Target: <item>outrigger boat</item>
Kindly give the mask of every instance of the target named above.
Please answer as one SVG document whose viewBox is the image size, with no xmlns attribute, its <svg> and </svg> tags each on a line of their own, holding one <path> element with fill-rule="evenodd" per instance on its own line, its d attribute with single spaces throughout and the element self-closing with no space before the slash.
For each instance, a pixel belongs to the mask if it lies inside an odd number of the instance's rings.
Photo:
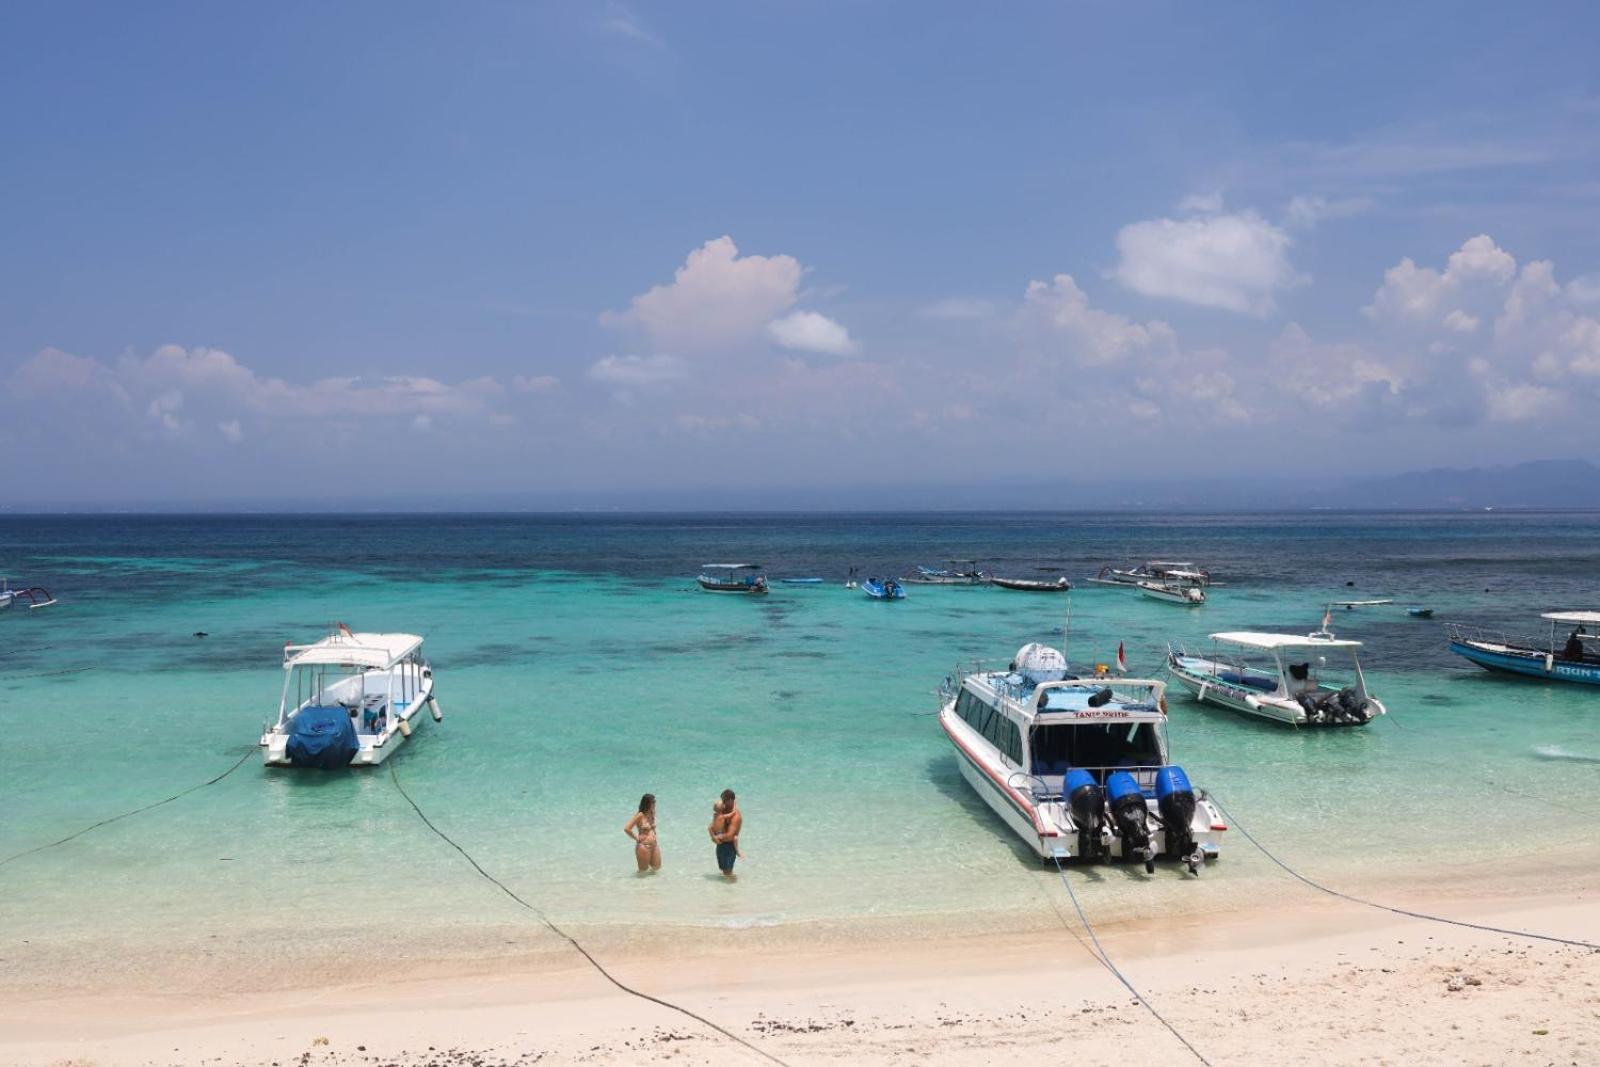
<svg viewBox="0 0 1600 1067">
<path fill-rule="evenodd" d="M 1197 700 L 1295 726 L 1359 726 L 1386 712 L 1385 706 L 1369 693 L 1359 660 L 1360 641 L 1338 639 L 1325 629 L 1305 636 L 1247 632 L 1212 633 L 1214 645 L 1267 653 L 1273 660 L 1273 669 L 1255 668 L 1227 650 L 1215 648 L 1207 655 L 1191 655 L 1181 647 L 1169 648 L 1168 669 L 1171 677 L 1194 694 Z M 1347 653 L 1354 678 L 1344 687 L 1323 683 L 1321 677 L 1329 652 Z"/>
<path fill-rule="evenodd" d="M 1171 570 L 1161 580 L 1149 580 L 1136 583 L 1142 595 L 1165 602 L 1191 606 L 1203 604 L 1206 599 L 1204 576 L 1200 572 Z"/>
<path fill-rule="evenodd" d="M 1192 788 L 1182 767 L 1170 764 L 1166 738 L 1165 683 L 1152 680 L 1071 677 L 1061 651 L 1037 643 L 1024 646 L 1006 671 L 968 671 L 945 681 L 939 723 L 956 751 L 961 774 L 983 801 L 1042 859 L 1141 862 L 1152 872 L 1158 856 L 1179 860 L 1196 874 L 1204 860 L 1217 857 L 1225 822 L 1204 791 Z"/>
<path fill-rule="evenodd" d="M 331 635 L 309 645 L 286 644 L 284 651 L 285 680 L 277 723 L 265 726 L 260 740 L 264 765 L 331 769 L 343 766 L 369 766 L 381 764 L 411 735 L 417 714 L 426 704 L 436 722 L 443 716 L 433 694 L 433 671 L 421 653 L 422 636 L 399 633 L 357 633 L 341 624 Z"/>
<path fill-rule="evenodd" d="M 1038 592 L 1068 592 L 1072 586 L 1065 576 L 1054 579 L 1033 579 L 1007 578 L 996 576 L 991 579 L 991 583 L 1001 588 L 1021 591 Z"/>
<path fill-rule="evenodd" d="M 865 595 L 871 599 L 888 601 L 905 599 L 906 591 L 900 581 L 892 577 L 881 579 L 875 577 L 862 580 L 860 586 Z"/>
<path fill-rule="evenodd" d="M 978 568 L 976 560 L 948 560 L 949 567 L 945 569 L 935 569 L 919 566 L 911 573 L 904 577 L 903 581 L 914 584 L 968 586 L 987 584 L 991 579 L 990 575 Z"/>
<path fill-rule="evenodd" d="M 1450 651 L 1488 670 L 1558 681 L 1600 685 L 1600 611 L 1562 611 L 1543 613 L 1540 617 L 1552 623 L 1548 641 L 1531 638 L 1516 638 L 1460 624 L 1450 625 Z M 1574 628 L 1558 647 L 1559 631 L 1569 626 Z"/>
<path fill-rule="evenodd" d="M 708 563 L 703 565 L 702 572 L 696 579 L 702 590 L 713 592 L 764 595 L 768 593 L 768 584 L 759 564 L 745 563 Z"/>
<path fill-rule="evenodd" d="M 0 578 L 0 610 L 10 609 L 14 604 L 26 603 L 30 610 L 47 607 L 56 604 L 55 598 L 45 589 L 37 586 L 14 589 L 10 588 L 8 579 Z"/>
<path fill-rule="evenodd" d="M 1164 560 L 1152 560 L 1131 568 L 1117 568 L 1110 565 L 1103 566 L 1095 577 L 1088 579 L 1092 583 L 1106 585 L 1136 586 L 1146 582 L 1163 582 L 1171 575 L 1180 573 L 1186 576 L 1197 576 L 1200 585 L 1204 586 L 1215 585 L 1208 571 L 1193 562 Z"/>
</svg>

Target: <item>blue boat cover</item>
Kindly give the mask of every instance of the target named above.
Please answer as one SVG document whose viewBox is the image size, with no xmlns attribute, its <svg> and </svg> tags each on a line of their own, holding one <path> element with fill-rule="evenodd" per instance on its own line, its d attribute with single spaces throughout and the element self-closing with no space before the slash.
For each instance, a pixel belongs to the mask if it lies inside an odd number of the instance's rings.
<svg viewBox="0 0 1600 1067">
<path fill-rule="evenodd" d="M 360 748 L 356 732 L 347 709 L 339 706 L 307 706 L 297 711 L 290 723 L 290 734 L 285 750 L 292 765 L 330 769 L 348 766 Z"/>
</svg>

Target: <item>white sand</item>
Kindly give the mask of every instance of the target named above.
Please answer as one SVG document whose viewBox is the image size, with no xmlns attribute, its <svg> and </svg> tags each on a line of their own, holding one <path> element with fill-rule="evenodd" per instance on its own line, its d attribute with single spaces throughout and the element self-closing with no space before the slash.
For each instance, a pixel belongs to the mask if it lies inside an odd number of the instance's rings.
<svg viewBox="0 0 1600 1067">
<path fill-rule="evenodd" d="M 1132 923 L 1099 931 L 1110 955 L 1162 1013 L 1213 1063 L 1600 1064 L 1600 954 L 1408 919 L 1317 896 L 1291 883 L 1280 894 L 1286 905 L 1247 912 Z M 502 1064 L 607 1062 L 756 1063 L 760 1057 L 691 1019 L 623 995 L 572 954 L 536 971 L 212 995 L 136 993 L 10 995 L 0 1007 L 0 1062 L 20 1064 L 409 1064 Z M 1197 1062 L 1091 958 L 1079 934 L 1064 926 L 1052 934 L 892 944 L 823 945 L 779 954 L 723 940 L 716 954 L 689 958 L 639 954 L 610 961 L 621 980 L 681 1003 L 789 1063 L 986 1063 L 1045 1053 L 1054 1062 L 1144 1064 Z M 1591 890 L 1571 889 L 1518 902 L 1407 898 L 1408 905 L 1461 918 L 1600 942 L 1600 909 Z"/>
</svg>

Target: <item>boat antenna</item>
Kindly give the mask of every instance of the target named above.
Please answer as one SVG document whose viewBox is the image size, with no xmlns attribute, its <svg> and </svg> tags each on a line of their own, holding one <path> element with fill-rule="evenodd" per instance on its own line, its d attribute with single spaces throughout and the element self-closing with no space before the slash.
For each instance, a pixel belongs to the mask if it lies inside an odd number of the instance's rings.
<svg viewBox="0 0 1600 1067">
<path fill-rule="evenodd" d="M 1070 589 L 1065 594 L 1066 598 L 1065 613 L 1063 624 L 1062 651 L 1064 657 L 1068 658 L 1069 664 L 1068 649 L 1072 616 L 1072 593 Z"/>
</svg>

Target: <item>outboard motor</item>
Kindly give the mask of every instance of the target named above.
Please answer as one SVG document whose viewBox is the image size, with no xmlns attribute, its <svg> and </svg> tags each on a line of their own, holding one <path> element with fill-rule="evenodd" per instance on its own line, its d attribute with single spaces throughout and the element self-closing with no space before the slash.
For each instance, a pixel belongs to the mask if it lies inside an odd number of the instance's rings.
<svg viewBox="0 0 1600 1067">
<path fill-rule="evenodd" d="M 1184 770 L 1179 765 L 1161 767 L 1156 776 L 1156 792 L 1161 819 L 1165 829 L 1166 854 L 1183 858 L 1192 873 L 1197 874 L 1203 856 L 1192 835 L 1192 822 L 1197 806 L 1196 796 Z"/>
<path fill-rule="evenodd" d="M 1067 799 L 1072 818 L 1078 829 L 1078 854 L 1080 858 L 1093 860 L 1101 855 L 1101 831 L 1104 806 L 1104 794 L 1100 785 L 1088 771 L 1079 768 L 1070 770 L 1065 779 L 1063 793 Z"/>
<path fill-rule="evenodd" d="M 1339 718 L 1362 725 L 1370 719 L 1367 700 L 1362 697 L 1354 687 L 1347 687 L 1337 692 L 1336 697 Z"/>
<path fill-rule="evenodd" d="M 1147 872 L 1153 873 L 1155 852 L 1151 846 L 1148 822 L 1148 811 L 1144 795 L 1133 776 L 1126 771 L 1114 771 L 1107 777 L 1106 787 L 1113 823 L 1123 842 L 1122 852 L 1125 858 L 1136 856 L 1144 861 Z"/>
</svg>

